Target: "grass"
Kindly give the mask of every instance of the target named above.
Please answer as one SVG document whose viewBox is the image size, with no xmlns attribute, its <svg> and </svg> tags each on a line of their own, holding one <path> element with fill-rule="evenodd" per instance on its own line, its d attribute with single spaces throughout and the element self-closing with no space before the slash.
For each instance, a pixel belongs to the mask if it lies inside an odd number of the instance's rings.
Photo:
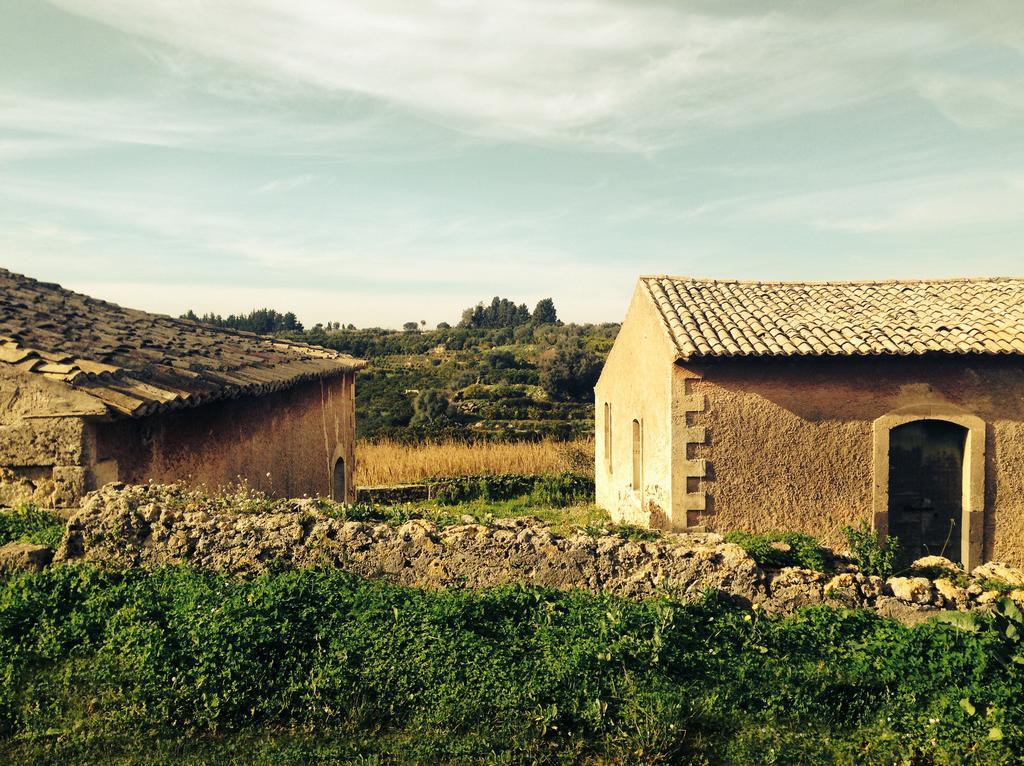
<svg viewBox="0 0 1024 766">
<path fill-rule="evenodd" d="M 787 618 L 765 616 L 709 599 L 688 603 L 665 599 L 635 602 L 605 595 L 513 587 L 482 591 L 417 591 L 330 570 L 282 571 L 242 580 L 186 569 L 108 571 L 90 566 L 58 566 L 43 572 L 0 577 L 0 763 L 521 764 L 914 764 L 1014 764 L 1024 745 L 1024 668 L 1005 619 L 996 625 L 979 616 L 969 630 L 935 622 L 911 629 L 868 612 L 816 607 Z"/>
<path fill-rule="evenodd" d="M 817 571 L 828 571 L 829 565 L 825 551 L 816 538 L 802 533 L 778 531 L 763 533 L 754 533 L 738 530 L 727 532 L 724 538 L 725 542 L 737 544 L 745 550 L 760 566 L 773 568 L 800 567 Z"/>
<path fill-rule="evenodd" d="M 11 542 L 28 543 L 56 548 L 62 539 L 65 523 L 62 518 L 51 512 L 38 509 L 31 505 L 24 505 L 0 511 L 0 546 Z"/>
<path fill-rule="evenodd" d="M 388 505 L 357 504 L 353 505 L 324 505 L 321 511 L 337 518 L 355 521 L 381 521 L 398 525 L 414 519 L 429 520 L 440 528 L 469 523 L 489 524 L 497 519 L 533 518 L 550 527 L 553 534 L 566 536 L 578 529 L 586 529 L 594 534 L 605 528 L 612 532 L 618 532 L 618 528 L 609 525 L 609 517 L 606 511 L 592 504 L 582 504 L 556 508 L 538 505 L 530 496 L 500 501 L 472 500 L 453 506 L 431 501 L 416 504 Z"/>
<path fill-rule="evenodd" d="M 437 476 L 449 477 L 494 474 L 552 474 L 571 472 L 593 474 L 593 440 L 561 442 L 549 440 L 534 442 L 486 442 L 472 443 L 452 441 L 407 444 L 385 440 L 381 441 L 359 441 L 356 450 L 357 460 L 355 478 L 356 486 L 383 486 L 418 482 Z"/>
<path fill-rule="evenodd" d="M 550 527 L 555 534 L 567 535 L 577 528 L 591 528 L 602 527 L 610 520 L 606 511 L 594 505 L 586 504 L 564 507 L 552 508 L 537 505 L 528 497 L 504 501 L 473 500 L 456 506 L 434 506 L 439 513 L 457 514 L 460 519 L 464 516 L 471 516 L 478 523 L 485 523 L 493 519 L 534 517 Z"/>
</svg>

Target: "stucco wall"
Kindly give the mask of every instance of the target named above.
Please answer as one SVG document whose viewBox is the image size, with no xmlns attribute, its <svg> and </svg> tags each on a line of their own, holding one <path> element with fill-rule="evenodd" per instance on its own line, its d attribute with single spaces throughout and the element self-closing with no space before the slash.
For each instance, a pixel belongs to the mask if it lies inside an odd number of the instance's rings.
<svg viewBox="0 0 1024 766">
<path fill-rule="evenodd" d="M 348 374 L 321 381 L 315 381 L 266 396 L 216 402 L 193 409 L 127 421 L 91 424 L 92 446 L 96 461 L 93 485 L 115 480 L 133 483 L 186 481 L 215 488 L 244 479 L 250 486 L 277 497 L 331 496 L 332 469 L 337 458 L 345 459 L 347 498 L 353 500 L 354 438 L 354 375 Z"/>
<path fill-rule="evenodd" d="M 690 518 L 717 531 L 738 528 L 752 530 L 787 529 L 807 531 L 834 545 L 841 542 L 840 528 L 861 519 L 872 521 L 872 421 L 897 409 L 917 405 L 953 405 L 986 421 L 984 558 L 1024 564 L 1024 361 L 1005 357 L 870 358 L 721 360 L 682 367 L 676 375 L 699 374 L 689 385 L 691 390 L 705 395 L 705 410 L 691 417 L 705 428 L 705 444 L 693 447 L 693 455 L 707 460 L 707 476 L 700 483 L 707 496 L 706 511 Z"/>
<path fill-rule="evenodd" d="M 619 521 L 661 527 L 671 526 L 672 490 L 672 416 L 673 352 L 663 323 L 642 287 L 638 286 L 619 334 L 595 388 L 595 477 L 597 502 Z M 636 490 L 632 485 L 633 444 L 632 423 L 634 419 L 641 422 L 642 487 Z M 611 403 L 611 423 L 610 462 L 605 456 L 605 403 Z"/>
</svg>

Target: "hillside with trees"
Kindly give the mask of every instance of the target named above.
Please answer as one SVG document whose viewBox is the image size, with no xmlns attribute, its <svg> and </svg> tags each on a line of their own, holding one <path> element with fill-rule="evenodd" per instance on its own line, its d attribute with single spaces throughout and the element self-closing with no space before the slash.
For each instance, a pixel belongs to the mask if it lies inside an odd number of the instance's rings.
<svg viewBox="0 0 1024 766">
<path fill-rule="evenodd" d="M 445 322 L 429 330 L 422 321 L 407 321 L 401 330 L 374 328 L 359 329 L 333 320 L 304 329 L 293 314 L 264 309 L 225 318 L 210 314 L 201 317 L 190 311 L 183 318 L 257 332 L 271 333 L 349 353 L 371 362 L 357 380 L 357 427 L 360 438 L 387 438 L 412 441 L 425 438 L 466 439 L 571 439 L 593 433 L 593 386 L 618 330 L 618 324 L 566 324 L 560 321 L 552 298 L 541 299 L 532 311 L 524 304 L 497 296 L 464 309 L 456 326 Z"/>
</svg>

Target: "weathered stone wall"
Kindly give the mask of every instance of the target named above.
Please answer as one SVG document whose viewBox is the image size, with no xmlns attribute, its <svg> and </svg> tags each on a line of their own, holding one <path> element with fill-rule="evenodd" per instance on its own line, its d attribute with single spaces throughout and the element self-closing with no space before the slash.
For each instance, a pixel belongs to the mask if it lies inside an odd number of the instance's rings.
<svg viewBox="0 0 1024 766">
<path fill-rule="evenodd" d="M 246 575 L 275 566 L 333 565 L 367 577 L 382 577 L 403 585 L 425 587 L 486 587 L 518 582 L 561 588 L 583 588 L 642 598 L 662 589 L 694 594 L 705 588 L 715 588 L 754 601 L 763 590 L 763 575 L 753 560 L 738 546 L 722 543 L 720 539 L 695 536 L 659 542 L 637 542 L 612 535 L 594 537 L 581 531 L 570 537 L 557 537 L 536 521 L 523 519 L 496 521 L 489 525 L 469 524 L 439 529 L 429 521 L 417 520 L 398 526 L 380 522 L 346 521 L 321 514 L 312 500 L 296 500 L 283 512 L 252 514 L 220 513 L 192 500 L 181 503 L 179 491 L 157 486 L 120 488 L 111 484 L 87 497 L 80 512 L 71 520 L 57 561 L 85 560 L 129 567 L 188 562 L 204 568 Z"/>
<path fill-rule="evenodd" d="M 24 375 L 6 365 L 0 365 L 0 505 L 13 505 L 24 502 L 57 507 L 73 505 L 86 489 L 84 424 L 81 417 L 73 414 L 96 412 L 94 400 L 59 384 L 34 376 Z"/>
<path fill-rule="evenodd" d="M 122 488 L 112 485 L 87 497 L 82 509 L 70 522 L 56 562 L 86 561 L 128 567 L 184 563 L 245 576 L 273 567 L 331 565 L 366 577 L 381 577 L 403 585 L 429 588 L 498 586 L 513 583 L 608 592 L 639 599 L 662 592 L 679 597 L 695 596 L 711 588 L 767 610 L 784 611 L 811 604 L 872 608 L 901 620 L 916 621 L 939 609 L 973 609 L 992 603 L 1000 594 L 984 586 L 993 579 L 1004 584 L 1014 598 L 1024 603 L 1024 572 L 996 564 L 983 565 L 971 578 L 945 559 L 922 560 L 909 577 L 894 577 L 887 581 L 857 572 L 838 558 L 839 575 L 794 568 L 763 570 L 744 550 L 712 534 L 666 534 L 651 541 L 634 541 L 609 533 L 594 536 L 583 531 L 560 538 L 533 519 L 514 519 L 441 528 L 421 519 L 397 526 L 381 522 L 347 521 L 322 514 L 312 500 L 292 501 L 274 512 L 254 514 L 215 511 L 213 505 L 175 488 L 155 486 Z M 28 568 L 25 549 L 0 550 L 0 569 L 6 554 L 12 565 Z"/>
<path fill-rule="evenodd" d="M 221 401 L 195 408 L 142 418 L 91 425 L 92 450 L 96 460 L 97 485 L 110 481 L 138 483 L 183 481 L 195 485 L 206 485 L 212 489 L 242 480 L 273 497 L 332 496 L 332 469 L 339 458 L 344 460 L 346 500 L 354 500 L 354 375 L 348 374 L 295 386 L 266 396 Z"/>
<path fill-rule="evenodd" d="M 707 506 L 698 521 L 713 530 L 744 529 L 754 531 L 777 529 L 806 531 L 833 545 L 841 542 L 840 528 L 861 519 L 871 521 L 872 506 L 873 455 L 872 421 L 904 406 L 953 405 L 984 420 L 987 424 L 984 558 L 1024 564 L 1024 361 L 1011 357 L 934 357 L 809 358 L 726 360 L 686 365 L 685 374 L 701 376 L 689 384 L 693 391 L 705 395 L 704 411 L 691 417 L 706 430 L 704 443 L 693 448 L 694 456 L 707 460 L 707 475 L 700 485 L 707 495 Z"/>
</svg>

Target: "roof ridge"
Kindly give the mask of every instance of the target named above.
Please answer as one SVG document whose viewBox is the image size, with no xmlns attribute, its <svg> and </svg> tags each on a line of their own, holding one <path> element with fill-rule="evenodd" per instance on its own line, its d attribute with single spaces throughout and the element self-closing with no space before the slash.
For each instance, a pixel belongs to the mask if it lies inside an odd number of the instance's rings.
<svg viewBox="0 0 1024 766">
<path fill-rule="evenodd" d="M 638 279 L 642 281 L 667 279 L 666 280 L 704 284 L 772 285 L 814 285 L 818 286 L 835 285 L 875 285 L 908 284 L 962 283 L 1007 282 L 1024 282 L 1024 276 L 995 276 L 949 277 L 903 279 L 825 280 L 781 280 L 696 277 L 685 275 L 655 274 L 643 274 Z"/>
</svg>

